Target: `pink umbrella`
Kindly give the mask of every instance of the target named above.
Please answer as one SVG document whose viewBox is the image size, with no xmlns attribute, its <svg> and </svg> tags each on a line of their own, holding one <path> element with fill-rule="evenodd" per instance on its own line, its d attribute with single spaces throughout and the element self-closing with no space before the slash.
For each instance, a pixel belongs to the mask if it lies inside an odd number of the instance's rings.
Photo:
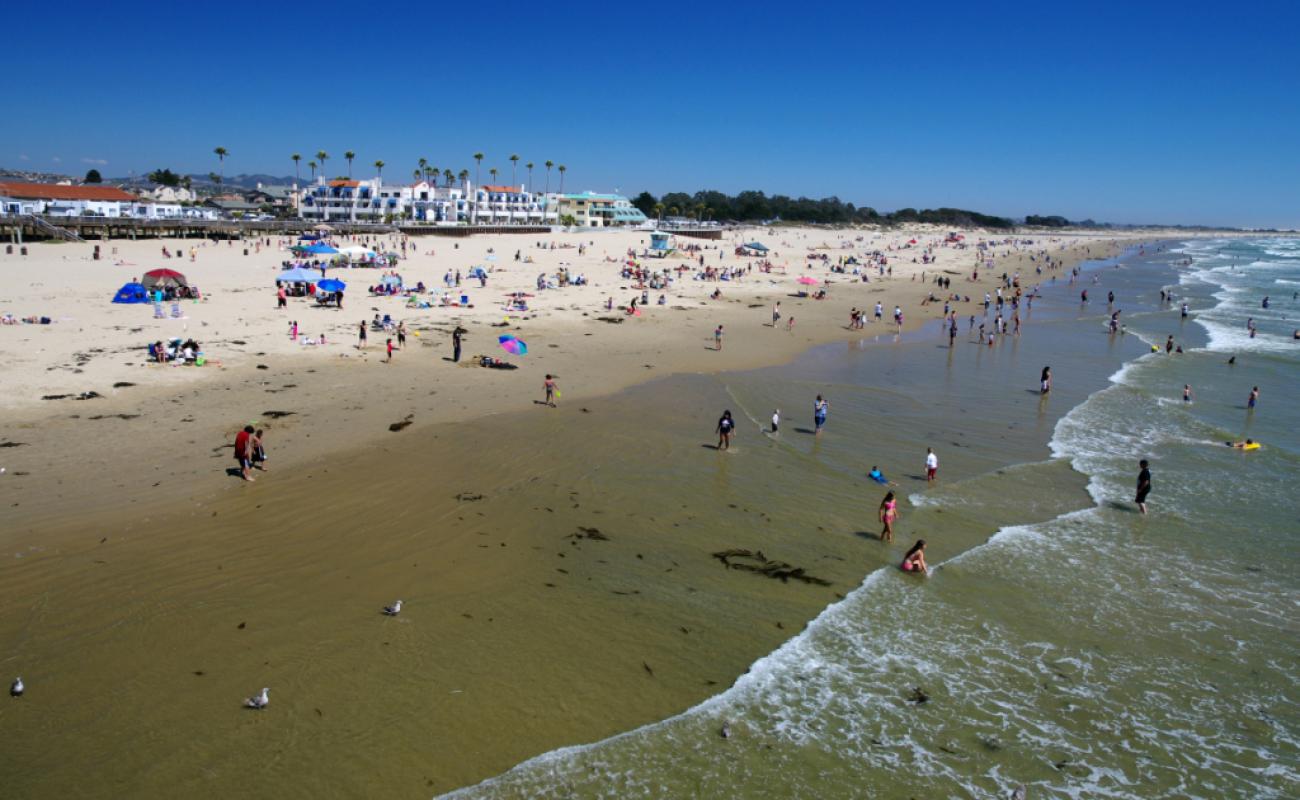
<svg viewBox="0 0 1300 800">
<path fill-rule="evenodd" d="M 508 353 L 521 356 L 527 354 L 527 345 L 521 340 L 519 340 L 512 335 L 507 334 L 499 337 L 499 346 Z"/>
<path fill-rule="evenodd" d="M 797 282 L 804 285 L 815 285 L 819 283 L 817 279 L 807 276 L 802 276 L 796 280 Z"/>
</svg>

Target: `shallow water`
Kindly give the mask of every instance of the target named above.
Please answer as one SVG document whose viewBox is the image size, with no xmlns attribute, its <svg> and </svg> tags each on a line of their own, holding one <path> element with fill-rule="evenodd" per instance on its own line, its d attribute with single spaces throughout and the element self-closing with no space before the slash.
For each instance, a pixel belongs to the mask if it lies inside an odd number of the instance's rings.
<svg viewBox="0 0 1300 800">
<path fill-rule="evenodd" d="M 1025 783 L 1033 798 L 1295 797 L 1300 755 L 1295 611 L 1300 595 L 1297 505 L 1290 487 L 1300 471 L 1297 352 L 1288 339 L 1300 308 L 1280 287 L 1300 281 L 1300 250 L 1293 239 L 1193 243 L 1124 259 L 1121 269 L 1099 268 L 1036 306 L 1056 319 L 1031 325 L 1020 341 L 949 354 L 920 344 L 854 353 L 826 349 L 791 367 L 728 380 L 739 405 L 762 411 L 775 403 L 800 404 L 822 377 L 836 379 L 827 441 L 790 444 L 791 457 L 849 472 L 871 460 L 902 481 L 917 508 L 905 510 L 900 539 L 925 534 L 936 573 L 923 583 L 886 566 L 721 694 L 676 717 L 599 743 L 548 753 L 457 797 L 563 796 L 652 797 L 745 796 L 998 797 Z M 920 449 L 930 442 L 963 479 L 926 490 L 915 481 Z M 1070 407 L 1063 419 L 1036 416 L 1031 388 L 1043 363 L 1052 363 L 1056 380 L 1049 407 Z M 1152 460 L 1151 515 L 1140 517 L 1131 503 L 1138 458 Z M 988 522 L 1010 507 L 1046 512 L 1047 521 L 989 529 Z M 1104 296 L 1114 290 L 1130 333 L 1107 336 Z M 1193 311 L 1189 321 L 1158 301 L 1161 287 L 1183 294 Z M 1025 428 L 1051 427 L 1050 458 L 1037 455 Z M 1148 351 L 1171 333 L 1186 350 L 1180 356 Z M 1266 444 L 1249 454 L 1222 445 L 1248 435 Z M 1261 386 L 1262 406 L 1248 413 L 1244 402 L 1252 384 Z M 1087 496 L 1071 492 L 1071 475 L 1087 479 Z M 1242 334 L 1248 315 L 1260 323 L 1256 339 Z M 1193 384 L 1195 403 L 1181 403 L 1182 384 Z M 913 687 L 925 689 L 928 703 L 908 702 Z M 1075 300 L 1086 286 L 1094 302 L 1085 307 Z M 805 481 L 810 497 L 820 498 L 816 479 Z M 1258 309 L 1263 295 L 1272 293 L 1271 310 Z"/>
</svg>

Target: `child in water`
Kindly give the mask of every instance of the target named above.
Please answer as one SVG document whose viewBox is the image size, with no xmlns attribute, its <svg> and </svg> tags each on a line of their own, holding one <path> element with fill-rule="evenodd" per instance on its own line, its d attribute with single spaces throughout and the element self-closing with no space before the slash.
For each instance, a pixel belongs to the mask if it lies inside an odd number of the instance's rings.
<svg viewBox="0 0 1300 800">
<path fill-rule="evenodd" d="M 922 574 L 928 574 L 928 568 L 925 561 L 924 552 L 926 545 L 925 540 L 918 540 L 905 556 L 900 565 L 900 569 L 905 572 L 912 572 Z"/>
</svg>

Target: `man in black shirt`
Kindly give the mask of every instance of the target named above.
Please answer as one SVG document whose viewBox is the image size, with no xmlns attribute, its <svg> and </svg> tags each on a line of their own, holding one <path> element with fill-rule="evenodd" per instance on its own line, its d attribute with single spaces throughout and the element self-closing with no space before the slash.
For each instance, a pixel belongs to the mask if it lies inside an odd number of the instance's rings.
<svg viewBox="0 0 1300 800">
<path fill-rule="evenodd" d="M 1137 481 L 1136 494 L 1135 501 L 1141 513 L 1145 515 L 1147 510 L 1145 501 L 1151 489 L 1151 475 L 1148 461 L 1144 459 L 1140 461 L 1140 472 Z"/>
</svg>

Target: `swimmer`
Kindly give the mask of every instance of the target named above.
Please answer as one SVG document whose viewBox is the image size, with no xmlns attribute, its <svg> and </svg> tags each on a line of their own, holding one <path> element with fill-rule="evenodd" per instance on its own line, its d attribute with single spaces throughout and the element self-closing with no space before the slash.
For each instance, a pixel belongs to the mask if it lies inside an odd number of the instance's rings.
<svg viewBox="0 0 1300 800">
<path fill-rule="evenodd" d="M 1189 384 L 1185 384 L 1183 388 L 1183 393 L 1182 398 L 1184 403 L 1192 403 L 1192 390 Z"/>
<path fill-rule="evenodd" d="M 922 574 L 928 574 L 928 568 L 925 561 L 924 552 L 926 545 L 925 540 L 918 540 L 907 553 L 900 564 L 900 568 L 905 572 L 914 572 Z"/>
<path fill-rule="evenodd" d="M 878 512 L 883 526 L 880 536 L 881 541 L 893 542 L 893 532 L 892 528 L 893 522 L 901 516 L 897 508 L 897 503 L 894 491 L 889 491 L 881 502 Z"/>
<path fill-rule="evenodd" d="M 1248 410 L 1252 410 L 1255 409 L 1260 394 L 1258 386 L 1254 386 L 1251 391 L 1248 401 Z"/>
<path fill-rule="evenodd" d="M 868 477 L 879 484 L 889 486 L 894 486 L 897 485 L 887 479 L 879 469 L 877 466 L 873 465 L 868 474 Z"/>
<path fill-rule="evenodd" d="M 1226 445 L 1236 449 L 1249 450 L 1259 449 L 1260 445 L 1249 438 L 1241 442 L 1225 442 Z"/>
</svg>

